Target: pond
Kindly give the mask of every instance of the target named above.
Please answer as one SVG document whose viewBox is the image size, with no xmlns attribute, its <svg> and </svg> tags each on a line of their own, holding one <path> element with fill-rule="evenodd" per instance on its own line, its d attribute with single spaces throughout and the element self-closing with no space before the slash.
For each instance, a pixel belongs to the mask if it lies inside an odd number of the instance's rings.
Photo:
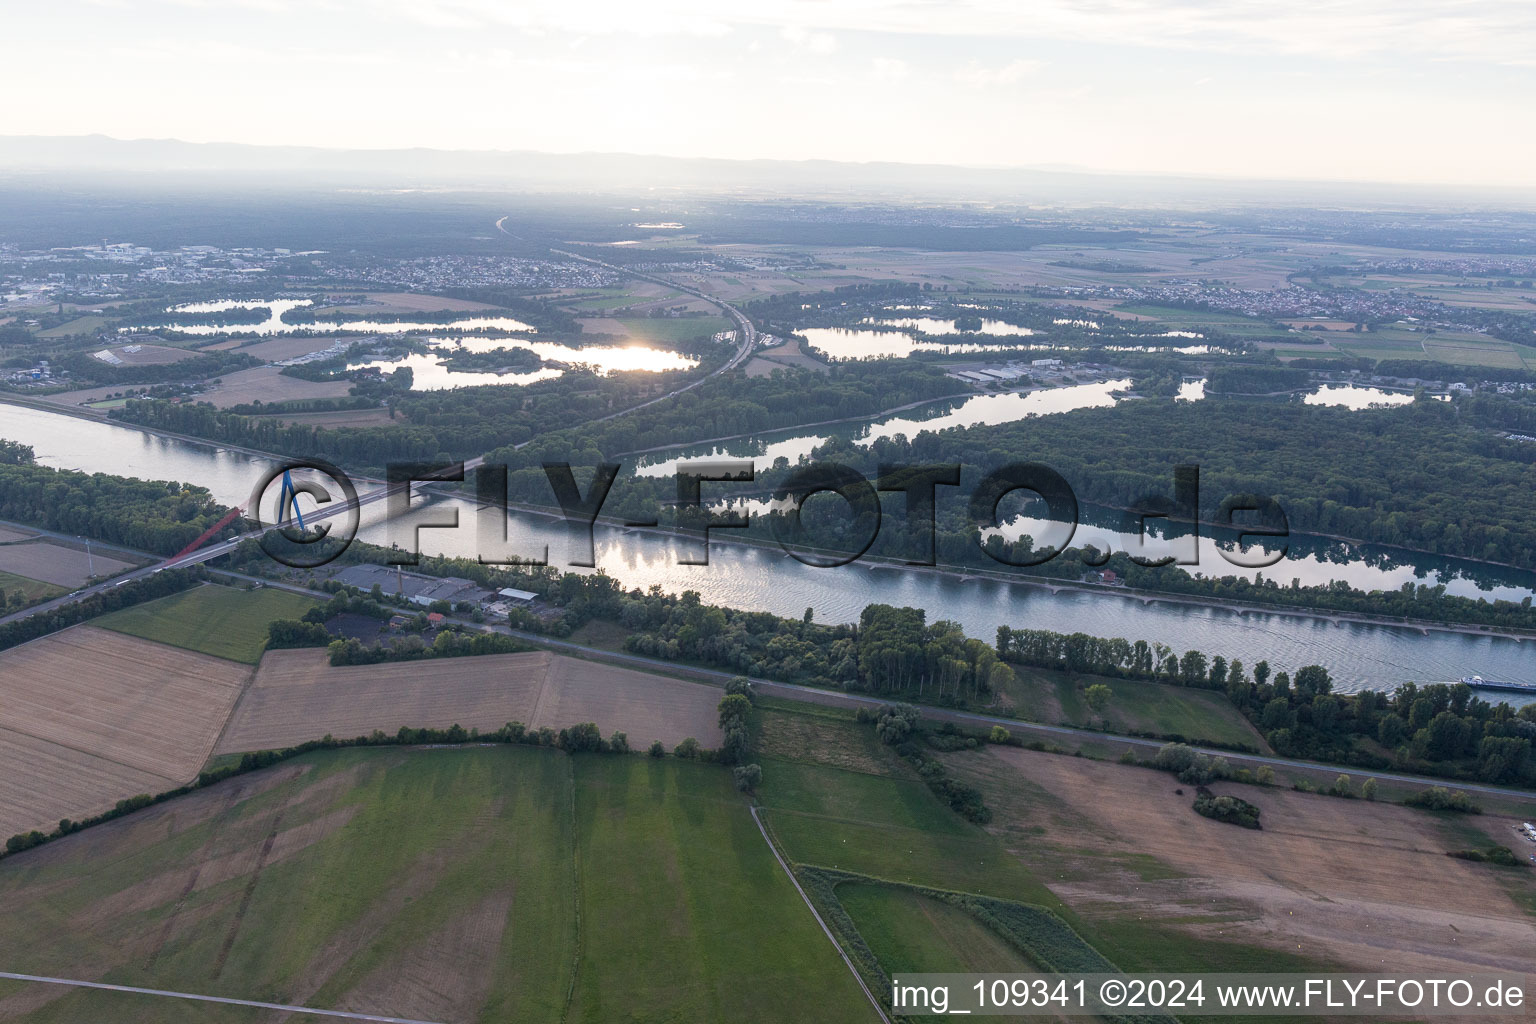
<svg viewBox="0 0 1536 1024">
<path fill-rule="evenodd" d="M 275 299 L 237 300 L 228 299 L 182 304 L 168 307 L 166 313 L 210 314 L 241 309 L 267 309 L 269 317 L 262 322 L 230 324 L 178 323 L 120 327 L 119 331 L 125 333 L 168 331 L 194 336 L 209 336 L 251 334 L 266 336 L 299 333 L 334 334 L 352 333 L 371 334 L 393 334 L 485 330 L 534 333 L 537 328 L 513 318 L 502 316 L 468 316 L 440 322 L 384 321 L 364 319 L 330 320 L 307 323 L 291 323 L 284 319 L 285 313 L 314 305 L 310 299 Z"/>
</svg>

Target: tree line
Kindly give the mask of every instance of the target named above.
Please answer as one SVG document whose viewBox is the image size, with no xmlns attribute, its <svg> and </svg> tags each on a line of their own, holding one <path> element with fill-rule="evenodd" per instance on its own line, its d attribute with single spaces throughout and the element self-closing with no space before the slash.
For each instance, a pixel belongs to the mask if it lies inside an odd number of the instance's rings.
<svg viewBox="0 0 1536 1024">
<path fill-rule="evenodd" d="M 1354 694 L 1333 693 L 1333 680 L 1324 665 L 1305 665 L 1294 672 L 1273 672 L 1267 661 L 1259 661 L 1249 672 L 1242 661 L 1195 650 L 1177 652 L 1163 643 L 998 627 L 996 647 L 1002 660 L 1034 667 L 1114 678 L 1128 678 L 1221 691 L 1265 736 L 1269 745 L 1282 755 L 1380 769 L 1389 767 L 1497 783 L 1517 783 L 1533 778 L 1532 746 L 1536 739 L 1536 704 L 1517 710 L 1504 701 L 1496 705 L 1480 698 L 1466 684 L 1404 684 L 1390 694 L 1367 689 Z"/>
<path fill-rule="evenodd" d="M 172 481 L 148 481 L 99 473 L 91 474 L 24 463 L 0 465 L 0 518 L 63 533 L 74 534 L 164 555 L 174 555 L 219 520 L 227 512 L 204 488 Z M 223 535 L 232 535 L 237 527 L 229 525 Z"/>
</svg>

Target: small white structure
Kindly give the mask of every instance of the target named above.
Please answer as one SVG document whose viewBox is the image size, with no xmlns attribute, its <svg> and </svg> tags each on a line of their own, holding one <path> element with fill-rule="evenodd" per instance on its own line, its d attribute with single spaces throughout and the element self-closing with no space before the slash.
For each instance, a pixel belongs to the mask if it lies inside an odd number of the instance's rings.
<svg viewBox="0 0 1536 1024">
<path fill-rule="evenodd" d="M 511 588 L 504 588 L 498 591 L 498 595 L 511 603 L 523 605 L 529 604 L 538 597 L 537 593 Z"/>
</svg>

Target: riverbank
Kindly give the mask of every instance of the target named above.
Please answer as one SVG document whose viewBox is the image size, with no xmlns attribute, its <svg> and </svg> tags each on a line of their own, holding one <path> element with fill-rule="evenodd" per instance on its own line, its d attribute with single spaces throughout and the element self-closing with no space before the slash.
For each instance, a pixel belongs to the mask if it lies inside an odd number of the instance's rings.
<svg viewBox="0 0 1536 1024">
<path fill-rule="evenodd" d="M 894 559 L 866 555 L 841 569 L 886 570 L 934 577 L 960 582 L 979 580 L 1043 589 L 1055 594 L 1064 592 L 1116 597 L 1138 601 L 1144 605 L 1159 603 L 1217 609 L 1239 615 L 1274 615 L 1328 622 L 1336 626 L 1351 624 L 1398 629 L 1426 635 L 1435 632 L 1521 641 L 1536 640 L 1536 629 L 1522 630 L 1499 627 L 1380 616 L 1326 609 L 1215 600 L 1198 596 L 1147 590 L 1116 584 L 1093 583 L 980 568 L 949 566 L 916 566 Z M 661 526 L 637 526 L 616 517 L 599 515 L 595 522 L 625 533 L 643 534 L 666 540 L 680 539 L 683 535 Z M 770 551 L 783 550 L 770 541 L 711 535 L 710 546 L 735 547 Z M 508 509 L 552 520 L 565 521 L 559 508 L 509 502 Z M 815 549 L 804 549 L 804 553 L 815 553 Z M 841 554 L 823 550 L 821 554 Z"/>
<path fill-rule="evenodd" d="M 1049 592 L 1117 597 L 1146 606 L 1157 605 L 1217 610 L 1239 616 L 1267 615 L 1343 626 L 1347 624 L 1385 628 L 1424 635 L 1440 633 L 1518 641 L 1536 638 L 1536 631 L 1474 623 L 1454 623 L 1428 619 L 1408 619 L 1347 610 L 1215 599 L 1209 597 L 1058 578 L 1003 569 L 959 566 L 912 566 L 895 559 L 868 557 L 845 571 L 882 571 L 963 583 L 981 580 Z M 137 431 L 140 435 L 162 438 L 212 452 L 232 452 L 247 458 L 276 462 L 283 458 L 274 453 L 111 420 L 104 416 L 61 408 L 35 399 L 18 400 L 4 395 L 0 402 L 49 414 L 61 413 L 86 422 Z M 642 534 L 666 542 L 678 536 L 664 527 L 633 526 L 618 517 L 599 516 L 599 524 L 629 534 Z M 778 546 L 768 539 L 722 535 L 711 539 L 721 550 L 744 549 L 777 552 Z M 558 508 L 517 502 L 508 508 L 548 521 L 564 520 Z M 462 487 L 439 486 L 428 488 L 437 496 L 471 500 Z M 353 479 L 363 484 L 382 484 L 376 478 L 360 476 Z"/>
</svg>

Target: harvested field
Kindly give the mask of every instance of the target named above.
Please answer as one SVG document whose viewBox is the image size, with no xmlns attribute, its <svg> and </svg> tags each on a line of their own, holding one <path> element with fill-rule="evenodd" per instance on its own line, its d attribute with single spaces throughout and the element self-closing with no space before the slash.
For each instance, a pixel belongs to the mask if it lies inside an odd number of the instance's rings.
<svg viewBox="0 0 1536 1024">
<path fill-rule="evenodd" d="M 445 728 L 454 724 L 491 731 L 510 721 L 530 722 L 549 671 L 550 654 L 539 652 L 333 668 L 324 649 L 270 651 L 263 657 L 252 685 L 236 709 L 217 751 L 227 753 L 285 747 L 330 734 L 348 739 L 378 729 L 392 733 L 402 726 Z"/>
<path fill-rule="evenodd" d="M 338 310 L 349 313 L 368 314 L 384 312 L 398 313 L 447 311 L 454 312 L 472 312 L 499 309 L 495 305 L 476 301 L 422 294 L 393 292 L 368 294 L 366 303 L 334 306 Z M 346 302 L 351 296 L 346 294 L 333 294 L 328 298 L 331 303 Z"/>
<path fill-rule="evenodd" d="M 88 574 L 93 567 L 96 577 L 107 577 L 134 567 L 134 563 L 123 561 L 93 551 L 88 558 L 87 551 L 44 540 L 0 546 L 0 570 L 64 587 L 73 588 L 83 585 L 90 578 Z"/>
<path fill-rule="evenodd" d="M 9 543 L 30 538 L 36 536 L 34 532 L 20 528 L 13 528 L 4 526 L 0 526 L 0 543 Z"/>
<path fill-rule="evenodd" d="M 79 818 L 112 806 L 116 801 L 136 794 L 160 792 L 180 784 L 159 776 L 7 728 L 0 728 L 0 836 L 6 837 L 32 829 L 51 830 L 63 816 Z"/>
<path fill-rule="evenodd" d="M 795 368 L 805 368 L 824 373 L 829 369 L 826 363 L 803 351 L 798 339 L 790 339 L 782 344 L 759 350 L 744 368 L 749 376 L 770 376 L 776 369 Z"/>
<path fill-rule="evenodd" d="M 609 317 L 591 317 L 577 319 L 584 336 L 595 335 L 607 335 L 617 338 L 628 337 L 628 332 L 624 325 L 616 319 Z"/>
<path fill-rule="evenodd" d="M 0 653 L 0 764 L 0 822 L 0 835 L 53 825 L 62 817 L 80 818 L 105 809 L 123 797 L 175 788 L 189 781 L 204 764 L 250 672 L 246 666 L 87 626 L 77 626 Z"/>
<path fill-rule="evenodd" d="M 1111 938 L 1103 951 L 1127 970 L 1171 941 L 1190 952 L 1202 945 L 1251 946 L 1362 971 L 1484 971 L 1524 969 L 1536 932 L 1531 917 L 1510 895 L 1510 871 L 1448 858 L 1445 852 L 1469 844 L 1449 834 L 1446 818 L 1400 806 L 1220 782 L 1211 788 L 1238 795 L 1261 808 L 1263 831 L 1252 831 L 1202 818 L 1192 811 L 1193 790 L 1161 772 L 1009 748 L 990 748 L 986 754 L 946 758 L 958 776 L 982 787 L 997 816 L 992 828 L 1028 866 L 1039 868 L 1053 892 Z M 1137 921 L 1156 922 L 1163 939 L 1137 933 Z"/>
<path fill-rule="evenodd" d="M 239 703 L 216 752 L 233 753 L 289 746 L 329 734 L 347 739 L 379 729 L 392 734 L 402 726 L 445 728 L 454 724 L 491 731 L 510 721 L 557 729 L 591 720 L 605 732 L 625 731 L 633 746 L 659 739 L 670 746 L 691 735 L 709 748 L 721 740 L 715 713 L 721 691 L 704 685 L 539 652 L 333 667 L 322 649 L 270 651 L 263 658 L 252 685 Z"/>
<path fill-rule="evenodd" d="M 222 377 L 222 384 L 198 397 L 220 408 L 256 402 L 276 402 L 300 399 L 344 397 L 352 387 L 350 380 L 315 382 L 282 375 L 278 367 L 264 366 L 240 371 Z"/>
<path fill-rule="evenodd" d="M 289 359 L 330 348 L 339 340 L 333 336 L 313 336 L 309 337 L 279 337 L 248 344 L 241 340 L 223 343 L 208 348 L 234 349 L 262 360 L 273 361 Z"/>
<path fill-rule="evenodd" d="M 658 739 L 670 747 L 691 736 L 708 748 L 718 747 L 722 737 L 718 724 L 717 706 L 722 695 L 718 688 L 575 658 L 553 656 L 547 684 L 530 723 L 533 728 L 561 728 L 584 722 L 594 722 L 607 734 L 615 730 L 625 731 L 632 746 L 645 746 Z"/>
</svg>

